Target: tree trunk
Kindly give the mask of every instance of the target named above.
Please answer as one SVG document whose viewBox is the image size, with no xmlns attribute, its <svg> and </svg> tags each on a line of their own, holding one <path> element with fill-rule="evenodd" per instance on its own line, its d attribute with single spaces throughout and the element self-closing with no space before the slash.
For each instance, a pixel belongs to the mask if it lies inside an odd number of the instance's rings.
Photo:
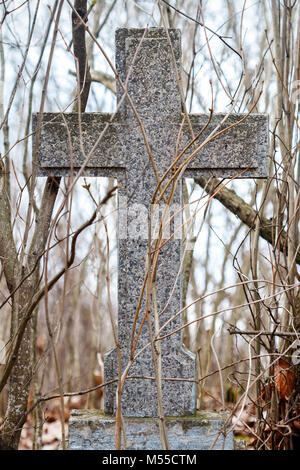
<svg viewBox="0 0 300 470">
<path fill-rule="evenodd" d="M 32 359 L 33 351 L 32 333 L 33 325 L 33 318 L 31 318 L 26 327 L 23 338 L 17 357 L 16 363 L 12 369 L 9 381 L 8 398 L 8 405 L 4 421 L 4 425 L 1 433 L 2 443 L 4 447 L 17 449 L 24 420 L 24 414 L 27 410 L 27 406 L 33 369 L 33 363 Z M 25 306 L 29 305 L 33 293 L 37 288 L 33 280 L 25 281 L 19 293 L 13 297 L 13 303 L 12 308 L 13 314 L 13 318 L 11 330 L 12 339 L 17 330 L 17 326 L 21 321 Z"/>
</svg>

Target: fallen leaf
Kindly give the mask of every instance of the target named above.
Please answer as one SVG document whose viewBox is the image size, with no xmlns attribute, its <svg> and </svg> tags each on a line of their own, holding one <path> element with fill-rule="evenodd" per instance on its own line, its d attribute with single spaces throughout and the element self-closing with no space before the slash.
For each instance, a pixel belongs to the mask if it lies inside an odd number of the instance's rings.
<svg viewBox="0 0 300 470">
<path fill-rule="evenodd" d="M 290 369 L 291 366 L 285 361 L 283 359 L 279 359 L 278 363 L 274 367 L 274 380 L 276 389 L 279 395 L 282 400 L 288 400 L 293 390 L 294 381 L 294 377 L 293 373 Z"/>
</svg>

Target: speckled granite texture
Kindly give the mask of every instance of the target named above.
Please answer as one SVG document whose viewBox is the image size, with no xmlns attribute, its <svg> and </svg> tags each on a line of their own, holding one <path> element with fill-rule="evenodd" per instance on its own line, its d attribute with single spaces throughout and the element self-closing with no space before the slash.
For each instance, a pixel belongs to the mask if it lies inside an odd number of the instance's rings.
<svg viewBox="0 0 300 470">
<path fill-rule="evenodd" d="M 197 416 L 189 418 L 166 418 L 166 424 L 169 442 L 171 450 L 223 450 L 234 450 L 234 440 L 232 431 L 227 433 L 219 432 L 224 430 L 224 423 L 228 417 L 225 413 L 219 412 L 201 412 Z M 73 410 L 69 424 L 69 441 L 68 445 L 70 450 L 113 450 L 115 447 L 115 419 L 111 416 L 104 416 L 101 412 L 94 410 Z M 126 434 L 126 450 L 161 450 L 162 448 L 159 436 L 158 420 L 151 418 L 125 418 Z"/>
<path fill-rule="evenodd" d="M 37 170 L 39 175 L 68 175 L 71 168 L 77 170 L 84 163 L 86 175 L 115 176 L 122 185 L 119 191 L 119 200 L 127 200 L 127 223 L 130 228 L 139 215 L 139 207 L 143 206 L 149 214 L 150 201 L 157 182 L 140 127 L 128 102 L 125 98 L 115 116 L 101 113 L 87 113 L 80 116 L 73 114 L 45 114 L 41 131 Z M 169 30 L 176 64 L 173 64 L 169 41 L 166 32 L 159 28 L 151 28 L 142 40 L 144 30 L 132 29 L 119 29 L 116 33 L 116 66 L 122 82 L 127 84 L 128 92 L 142 121 L 159 177 L 163 175 L 178 153 L 191 139 L 190 126 L 183 119 L 180 95 L 177 84 L 175 66 L 180 74 L 181 39 L 179 30 Z M 230 177 L 251 166 L 244 177 L 267 177 L 268 157 L 268 118 L 263 115 L 251 115 L 245 121 L 211 142 L 201 150 L 187 166 L 180 176 L 214 176 Z M 127 236 L 119 237 L 118 294 L 118 332 L 124 367 L 128 360 L 132 325 L 145 274 L 148 243 L 143 235 L 134 237 Z M 157 301 L 161 325 L 181 309 L 181 280 L 179 275 L 181 258 L 181 240 L 174 238 L 161 249 L 156 277 Z M 123 392 L 122 409 L 124 416 L 147 417 L 157 417 L 157 407 L 155 380 L 128 379 Z M 181 332 L 162 340 L 162 378 L 184 378 L 192 380 L 195 376 L 195 361 L 193 356 L 182 348 Z M 186 416 L 195 413 L 195 384 L 191 381 L 181 382 L 163 380 L 163 402 L 165 414 L 171 416 Z M 154 376 L 151 349 L 148 347 L 130 369 L 130 376 Z M 112 351 L 105 356 L 105 382 L 117 377 L 117 362 L 116 351 Z M 105 412 L 115 414 L 115 385 L 105 388 Z M 191 115 L 190 119 L 195 135 L 207 123 L 208 115 Z M 216 114 L 198 142 L 203 141 L 225 116 Z M 136 350 L 149 343 L 149 332 L 146 320 Z M 181 327 L 182 317 L 178 316 L 162 331 L 163 335 Z M 181 184 L 179 180 L 171 203 L 179 206 L 181 202 Z M 243 115 L 233 115 L 226 122 L 226 127 L 242 119 Z M 137 332 L 145 311 L 145 300 L 143 300 L 140 314 L 136 327 Z M 120 104 L 124 92 L 117 84 L 117 99 Z M 186 159 L 192 153 L 193 145 L 182 158 Z M 72 147 L 71 151 L 66 125 L 70 131 Z M 33 119 L 33 130 L 36 129 L 37 115 Z"/>
</svg>

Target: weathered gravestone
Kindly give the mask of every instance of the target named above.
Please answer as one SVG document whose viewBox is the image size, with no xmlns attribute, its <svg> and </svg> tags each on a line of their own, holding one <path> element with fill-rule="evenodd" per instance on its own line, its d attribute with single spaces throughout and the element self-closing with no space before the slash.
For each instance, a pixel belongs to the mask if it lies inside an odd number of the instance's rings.
<svg viewBox="0 0 300 470">
<path fill-rule="evenodd" d="M 83 113 L 79 120 L 77 114 L 44 114 L 38 157 L 38 175 L 68 175 L 71 168 L 78 171 L 84 162 L 84 175 L 116 177 L 121 185 L 118 195 L 123 215 L 120 219 L 118 281 L 118 335 L 124 366 L 128 363 L 133 320 L 144 279 L 148 245 L 147 229 L 136 226 L 141 213 L 149 214 L 151 198 L 157 185 L 157 180 L 147 152 L 140 126 L 127 99 L 122 100 L 123 90 L 118 86 L 117 100 L 120 106 L 113 120 L 109 114 L 97 113 Z M 143 37 L 145 31 L 137 29 L 119 29 L 116 33 L 116 68 L 124 85 L 129 71 L 128 91 L 143 124 L 159 176 L 163 175 L 178 153 L 178 138 L 180 134 L 179 151 L 192 140 L 190 128 L 186 122 L 182 127 L 182 105 L 168 37 L 164 29 L 150 28 Z M 172 449 L 207 449 L 215 438 L 216 431 L 224 422 L 224 415 L 195 416 L 196 387 L 192 380 L 195 376 L 195 357 L 182 348 L 182 336 L 179 332 L 162 340 L 163 407 L 167 420 L 170 444 Z M 246 170 L 242 177 L 267 177 L 268 131 L 268 118 L 264 115 L 251 114 L 247 119 L 208 144 L 188 164 L 182 176 L 186 177 L 209 176 L 232 177 Z M 160 449 L 157 419 L 157 399 L 151 351 L 149 346 L 132 366 L 129 375 L 149 378 L 128 379 L 122 394 L 122 409 L 127 429 L 127 449 Z M 113 449 L 115 445 L 113 428 L 115 408 L 115 384 L 105 388 L 105 415 L 89 411 L 74 413 L 70 423 L 70 448 Z M 181 286 L 180 282 L 181 240 L 174 236 L 161 250 L 156 277 L 158 311 L 163 312 L 160 318 L 160 325 L 181 309 Z M 118 369 L 116 350 L 105 356 L 105 381 L 116 378 Z M 181 45 L 180 31 L 171 29 L 169 33 L 179 75 L 180 73 Z M 189 115 L 195 136 L 207 122 L 208 115 Z M 220 114 L 214 116 L 199 141 L 206 138 L 225 116 Z M 149 342 L 148 326 L 146 321 L 137 346 L 137 350 Z M 182 319 L 178 315 L 161 334 L 166 334 L 180 327 Z M 181 187 L 178 183 L 171 205 L 178 208 L 181 203 Z M 243 116 L 234 114 L 228 118 L 221 129 L 242 120 Z M 136 328 L 137 332 L 145 310 L 144 299 Z M 72 142 L 72 160 L 70 156 L 70 148 L 66 126 L 68 126 Z M 225 448 L 232 448 L 232 433 L 225 442 Z M 222 448 L 224 443 L 221 437 L 214 448 Z M 108 126 L 98 145 L 94 145 L 106 126 Z M 180 162 L 195 150 L 192 145 Z M 185 381 L 165 380 L 171 378 L 189 379 Z M 124 220 L 124 204 L 126 200 L 127 213 Z M 33 128 L 38 120 L 34 115 Z"/>
</svg>

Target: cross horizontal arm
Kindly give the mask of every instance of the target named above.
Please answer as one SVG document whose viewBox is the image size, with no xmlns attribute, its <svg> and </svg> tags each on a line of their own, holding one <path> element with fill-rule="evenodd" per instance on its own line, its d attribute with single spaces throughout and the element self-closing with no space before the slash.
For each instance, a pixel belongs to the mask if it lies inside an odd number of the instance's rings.
<svg viewBox="0 0 300 470">
<path fill-rule="evenodd" d="M 129 146 L 126 129 L 126 123 L 119 122 L 117 114 L 112 124 L 110 123 L 111 115 L 102 113 L 85 113 L 81 115 L 80 121 L 77 113 L 70 113 L 62 115 L 57 113 L 44 113 L 43 117 L 38 154 L 38 165 L 37 172 L 38 176 L 48 175 L 59 176 L 69 175 L 71 168 L 78 169 L 84 164 L 86 168 L 84 175 L 112 176 L 117 177 L 120 170 L 125 168 L 125 149 Z M 36 131 L 37 119 L 38 114 L 34 114 L 32 121 L 33 132 Z M 108 128 L 103 132 L 108 123 Z"/>
<path fill-rule="evenodd" d="M 121 170 L 126 168 L 132 158 L 141 158 L 141 164 L 147 154 L 138 124 L 124 120 L 117 113 L 112 123 L 110 114 L 94 113 L 82 113 L 79 124 L 78 114 L 74 113 L 64 114 L 44 113 L 38 155 L 38 165 L 37 174 L 41 176 L 50 174 L 55 176 L 68 174 L 71 168 L 78 169 L 85 163 L 86 168 L 84 174 L 118 177 Z M 189 161 L 184 176 L 195 177 L 199 176 L 232 177 L 249 168 L 241 177 L 263 178 L 268 176 L 268 162 L 265 157 L 268 153 L 268 116 L 259 114 L 252 114 L 240 123 L 245 114 L 234 114 L 227 118 L 217 132 L 229 127 L 230 129 L 213 139 L 207 144 Z M 181 115 L 179 115 L 162 124 L 151 123 L 147 133 L 152 144 L 152 149 L 157 159 L 157 164 L 163 164 L 161 151 L 167 139 L 169 148 L 175 159 L 177 137 L 180 132 Z M 224 119 L 225 114 L 215 114 L 207 127 L 195 145 L 199 146 Z M 189 116 L 195 136 L 208 123 L 208 116 L 203 114 Z M 180 141 L 180 151 L 192 140 L 190 130 L 187 123 L 183 129 Z M 181 159 L 179 164 L 188 158 L 196 148 L 192 145 Z M 33 132 L 36 128 L 37 113 L 33 117 Z M 108 128 L 103 132 L 108 123 Z"/>
<path fill-rule="evenodd" d="M 191 160 L 186 169 L 185 176 L 197 177 L 232 177 L 244 170 L 250 168 L 247 172 L 243 173 L 242 178 L 266 178 L 268 175 L 268 160 L 265 155 L 268 155 L 268 116 L 261 114 L 252 114 L 248 116 L 244 114 L 231 114 L 216 132 L 218 132 L 229 127 L 230 129 L 213 139 L 200 150 Z M 226 114 L 214 114 L 210 123 L 196 143 L 198 147 L 223 120 Z M 190 118 L 195 137 L 208 122 L 208 116 L 204 114 L 191 115 Z M 191 132 L 186 124 L 182 141 L 186 145 L 191 139 Z M 187 155 L 191 155 L 195 148 L 192 146 Z M 240 122 L 245 117 L 244 121 Z"/>
</svg>

